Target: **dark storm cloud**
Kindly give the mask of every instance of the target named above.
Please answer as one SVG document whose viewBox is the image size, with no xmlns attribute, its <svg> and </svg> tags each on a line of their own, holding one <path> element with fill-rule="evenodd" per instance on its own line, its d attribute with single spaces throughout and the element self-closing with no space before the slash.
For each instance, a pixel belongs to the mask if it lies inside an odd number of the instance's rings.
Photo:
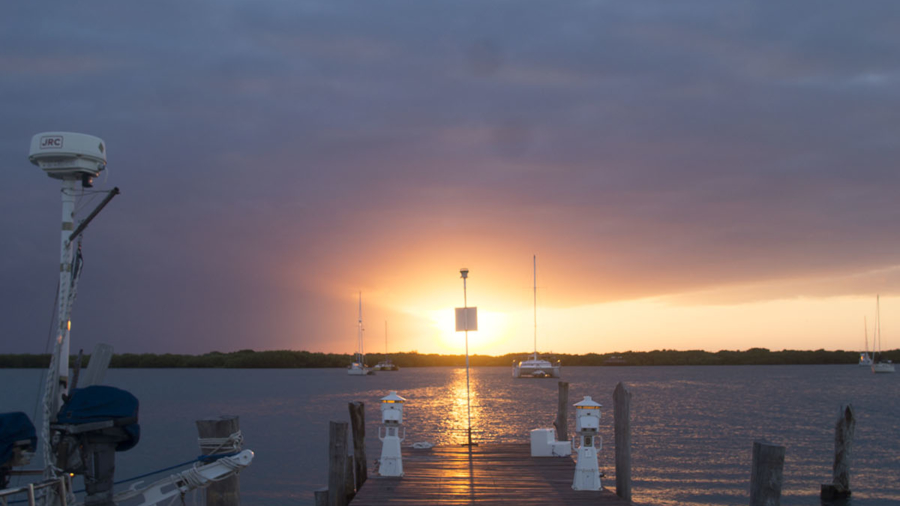
<svg viewBox="0 0 900 506">
<path fill-rule="evenodd" d="M 365 255 L 388 262 L 397 244 L 446 251 L 452 245 L 423 246 L 457 232 L 466 220 L 479 223 L 474 240 L 545 249 L 566 260 L 569 297 L 582 302 L 703 290 L 752 281 L 852 276 L 896 264 L 898 157 L 899 8 L 894 4 L 703 2 L 614 3 L 592 2 L 174 2 L 15 4 L 0 6 L 0 159 L 5 160 L 8 196 L 2 200 L 0 254 L 14 264 L 1 267 L 4 349 L 36 351 L 22 336 L 42 332 L 55 256 L 56 192 L 24 159 L 30 134 L 52 129 L 94 132 L 110 145 L 109 182 L 126 190 L 91 231 L 91 253 L 99 257 L 83 284 L 96 303 L 80 302 L 76 311 L 100 341 L 124 332 L 135 350 L 205 350 L 219 347 L 201 336 L 215 335 L 220 349 L 318 346 L 317 342 L 291 343 L 283 315 L 288 314 L 314 335 L 334 333 L 335 323 L 315 316 L 345 311 L 342 295 L 323 289 L 329 281 L 344 288 L 369 276 L 345 265 L 359 265 Z"/>
</svg>

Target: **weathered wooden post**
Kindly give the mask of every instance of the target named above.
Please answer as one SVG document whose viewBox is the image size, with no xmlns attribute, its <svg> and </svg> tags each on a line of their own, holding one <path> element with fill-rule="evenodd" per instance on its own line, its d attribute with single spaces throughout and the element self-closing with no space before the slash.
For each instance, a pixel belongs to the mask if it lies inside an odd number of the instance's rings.
<svg viewBox="0 0 900 506">
<path fill-rule="evenodd" d="M 365 426 L 364 403 L 356 401 L 348 404 L 350 415 L 353 443 L 353 448 L 355 475 L 355 488 L 358 492 L 367 479 L 367 459 L 365 445 Z"/>
<path fill-rule="evenodd" d="M 783 468 L 785 453 L 785 447 L 762 441 L 754 441 L 752 452 L 752 464 L 750 494 L 750 506 L 780 506 L 780 498 L 783 480 Z"/>
<path fill-rule="evenodd" d="M 347 502 L 346 489 L 347 431 L 348 433 L 348 423 L 329 421 L 329 467 L 328 490 L 328 506 L 346 506 Z"/>
<path fill-rule="evenodd" d="M 346 502 L 348 505 L 355 495 L 356 491 L 354 483 L 354 459 L 353 454 L 348 453 L 345 463 L 345 474 L 344 493 L 346 498 Z"/>
<path fill-rule="evenodd" d="M 327 487 L 322 489 L 318 489 L 314 491 L 315 502 L 315 506 L 328 506 L 328 491 Z"/>
<path fill-rule="evenodd" d="M 201 452 L 205 455 L 227 454 L 236 452 L 241 450 L 241 442 L 239 417 L 232 415 L 223 415 L 223 416 L 198 420 L 196 422 L 199 438 Z M 238 506 L 240 502 L 240 488 L 238 475 L 234 475 L 225 479 L 211 484 L 206 490 L 206 506 Z"/>
<path fill-rule="evenodd" d="M 632 501 L 631 472 L 631 450 L 630 415 L 630 405 L 632 394 L 621 381 L 616 387 L 613 394 L 614 402 L 615 459 L 616 464 L 616 495 L 628 501 Z"/>
<path fill-rule="evenodd" d="M 851 495 L 850 479 L 850 468 L 852 441 L 854 437 L 856 420 L 852 404 L 840 407 L 840 412 L 835 427 L 835 456 L 833 468 L 833 480 L 831 484 L 821 484 L 821 498 L 829 500 L 839 498 L 845 498 Z"/>
<path fill-rule="evenodd" d="M 569 383 L 561 381 L 557 383 L 559 388 L 558 409 L 557 416 L 554 425 L 556 429 L 556 441 L 568 441 L 568 435 L 567 431 L 568 425 L 567 411 L 568 403 L 568 391 Z"/>
</svg>

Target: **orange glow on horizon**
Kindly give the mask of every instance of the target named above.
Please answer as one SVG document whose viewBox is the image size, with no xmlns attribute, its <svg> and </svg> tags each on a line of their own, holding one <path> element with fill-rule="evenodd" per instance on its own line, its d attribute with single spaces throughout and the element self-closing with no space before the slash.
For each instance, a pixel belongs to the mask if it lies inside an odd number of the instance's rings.
<svg viewBox="0 0 900 506">
<path fill-rule="evenodd" d="M 857 351 L 864 348 L 863 316 L 869 318 L 868 341 L 871 350 L 874 316 L 874 297 L 835 297 L 777 300 L 725 305 L 701 304 L 680 304 L 664 298 L 645 299 L 560 308 L 538 308 L 537 347 L 540 354 L 550 352 L 576 354 L 663 349 L 720 351 L 760 347 L 775 350 L 791 349 L 810 350 L 820 349 Z M 534 309 L 523 304 L 498 310 L 486 309 L 500 305 L 491 298 L 480 297 L 478 308 L 479 330 L 469 332 L 469 355 L 503 355 L 509 353 L 530 353 L 534 345 Z M 404 335 L 391 337 L 393 351 L 463 355 L 465 351 L 465 333 L 455 331 L 454 306 L 422 304 L 418 301 L 401 309 L 386 308 L 400 313 L 412 323 L 404 329 Z M 900 348 L 900 315 L 894 316 L 891 310 L 900 300 L 881 297 L 882 332 L 884 349 Z M 390 300 L 399 306 L 404 301 Z"/>
</svg>

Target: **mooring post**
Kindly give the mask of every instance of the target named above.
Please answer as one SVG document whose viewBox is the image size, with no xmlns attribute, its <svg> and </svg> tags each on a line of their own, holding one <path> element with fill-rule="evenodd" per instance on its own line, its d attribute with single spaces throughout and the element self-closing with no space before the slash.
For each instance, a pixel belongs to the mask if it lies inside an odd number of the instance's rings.
<svg viewBox="0 0 900 506">
<path fill-rule="evenodd" d="M 558 381 L 559 392 L 557 416 L 554 424 L 556 431 L 556 441 L 569 441 L 567 430 L 568 426 L 567 410 L 568 404 L 568 392 L 569 382 Z"/>
<path fill-rule="evenodd" d="M 750 493 L 750 506 L 779 506 L 783 479 L 783 468 L 785 453 L 785 447 L 776 445 L 763 441 L 754 441 L 752 452 L 752 463 Z"/>
<path fill-rule="evenodd" d="M 318 489 L 314 491 L 315 502 L 315 506 L 328 506 L 328 488 L 321 488 L 323 489 Z"/>
<path fill-rule="evenodd" d="M 356 491 L 354 479 L 354 458 L 352 453 L 348 453 L 345 463 L 345 484 L 344 491 L 346 499 L 348 505 L 355 495 Z"/>
<path fill-rule="evenodd" d="M 239 417 L 232 415 L 224 415 L 218 417 L 203 419 L 195 421 L 197 427 L 201 452 L 205 455 L 230 454 L 241 450 L 241 442 Z M 239 478 L 236 474 L 223 480 L 212 483 L 206 490 L 206 506 L 240 506 L 240 489 Z"/>
<path fill-rule="evenodd" d="M 328 506 L 346 506 L 347 502 L 346 489 L 346 479 L 347 441 L 348 423 L 329 421 L 329 466 L 328 489 Z"/>
<path fill-rule="evenodd" d="M 364 402 L 355 401 L 348 404 L 350 415 L 353 443 L 354 466 L 355 472 L 355 487 L 358 492 L 367 479 L 367 458 L 365 446 L 365 425 Z"/>
<path fill-rule="evenodd" d="M 615 459 L 616 475 L 616 495 L 628 501 L 632 501 L 631 472 L 631 443 L 630 420 L 630 405 L 632 394 L 621 381 L 616 387 L 613 394 L 614 402 Z"/>
<path fill-rule="evenodd" d="M 822 484 L 821 489 L 821 499 L 829 499 L 844 498 L 851 495 L 850 478 L 850 467 L 852 442 L 854 437 L 856 420 L 852 405 L 841 405 L 838 418 L 835 427 L 835 455 L 833 469 L 833 480 L 831 484 Z"/>
</svg>

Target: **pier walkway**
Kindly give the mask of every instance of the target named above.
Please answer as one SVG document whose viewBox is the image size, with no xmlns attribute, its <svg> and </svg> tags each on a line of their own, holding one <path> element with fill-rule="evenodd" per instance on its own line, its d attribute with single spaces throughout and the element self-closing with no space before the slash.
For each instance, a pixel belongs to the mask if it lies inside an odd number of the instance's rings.
<svg viewBox="0 0 900 506">
<path fill-rule="evenodd" d="M 601 491 L 576 491 L 572 489 L 575 464 L 572 458 L 549 457 L 539 458 L 531 457 L 529 444 L 485 444 L 471 448 L 464 446 L 437 446 L 428 450 L 403 448 L 403 466 L 405 474 L 402 478 L 370 476 L 351 502 L 351 506 L 402 505 L 456 506 L 461 505 L 496 506 L 523 505 L 630 505 L 611 491 L 615 483 L 603 479 L 605 489 Z"/>
</svg>

